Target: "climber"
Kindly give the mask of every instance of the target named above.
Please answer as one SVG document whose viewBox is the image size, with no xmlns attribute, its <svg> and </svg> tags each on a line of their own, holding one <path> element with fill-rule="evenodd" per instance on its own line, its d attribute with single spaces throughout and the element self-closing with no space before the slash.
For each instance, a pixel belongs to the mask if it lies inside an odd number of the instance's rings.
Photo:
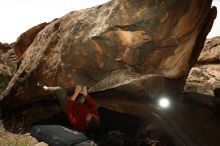
<svg viewBox="0 0 220 146">
<path fill-rule="evenodd" d="M 84 85 L 83 87 L 80 85 L 76 85 L 74 94 L 73 94 L 68 98 L 67 92 L 63 89 L 60 87 L 51 87 L 43 86 L 44 90 L 49 92 L 53 95 L 55 95 L 55 98 L 59 101 L 61 108 L 66 115 L 70 124 L 71 124 L 74 129 L 81 131 L 90 131 L 94 132 L 98 131 L 100 124 L 99 119 L 99 115 L 96 109 L 96 105 L 95 102 L 92 97 L 88 94 L 87 89 Z"/>
</svg>

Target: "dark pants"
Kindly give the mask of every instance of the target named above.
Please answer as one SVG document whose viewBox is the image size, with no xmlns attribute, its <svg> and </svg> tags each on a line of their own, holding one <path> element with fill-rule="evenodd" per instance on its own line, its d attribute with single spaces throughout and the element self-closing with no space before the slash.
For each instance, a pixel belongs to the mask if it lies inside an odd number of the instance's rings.
<svg viewBox="0 0 220 146">
<path fill-rule="evenodd" d="M 68 97 L 66 91 L 60 87 L 48 87 L 48 91 L 53 95 L 55 96 L 55 97 L 59 102 L 61 108 L 64 113 L 66 112 L 66 106 L 68 99 Z"/>
</svg>

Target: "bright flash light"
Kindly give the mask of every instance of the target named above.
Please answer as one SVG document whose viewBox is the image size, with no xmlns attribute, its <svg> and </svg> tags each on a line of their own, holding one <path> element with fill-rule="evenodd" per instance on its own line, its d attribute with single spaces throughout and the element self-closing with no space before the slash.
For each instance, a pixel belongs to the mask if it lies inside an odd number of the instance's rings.
<svg viewBox="0 0 220 146">
<path fill-rule="evenodd" d="M 159 103 L 160 107 L 165 108 L 169 107 L 170 103 L 170 101 L 166 98 L 161 98 L 159 101 Z"/>
</svg>

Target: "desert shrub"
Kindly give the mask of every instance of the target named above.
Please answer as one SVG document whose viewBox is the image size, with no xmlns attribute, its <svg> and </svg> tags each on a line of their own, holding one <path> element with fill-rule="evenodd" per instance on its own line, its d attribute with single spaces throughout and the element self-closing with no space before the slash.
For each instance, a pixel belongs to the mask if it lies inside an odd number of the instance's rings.
<svg viewBox="0 0 220 146">
<path fill-rule="evenodd" d="M 7 75 L 1 75 L 0 78 L 0 93 L 4 91 L 11 79 L 11 76 Z"/>
</svg>

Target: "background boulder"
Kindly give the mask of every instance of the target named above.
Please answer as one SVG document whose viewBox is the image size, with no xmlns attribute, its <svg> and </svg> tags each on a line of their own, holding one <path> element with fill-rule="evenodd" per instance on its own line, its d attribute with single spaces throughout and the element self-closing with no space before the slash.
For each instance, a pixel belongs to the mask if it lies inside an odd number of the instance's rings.
<svg viewBox="0 0 220 146">
<path fill-rule="evenodd" d="M 207 39 L 205 42 L 204 47 L 198 59 L 198 63 L 201 64 L 212 64 L 219 63 L 220 61 L 220 37 L 218 36 L 219 37 L 210 38 L 212 39 Z"/>
<path fill-rule="evenodd" d="M 16 56 L 14 51 L 10 44 L 0 42 L 0 94 L 7 86 L 7 85 L 17 70 L 17 66 L 18 60 L 17 56 Z"/>
<path fill-rule="evenodd" d="M 219 75 L 220 69 L 220 37 L 214 37 L 216 38 L 208 39 L 206 41 L 204 47 L 198 59 L 198 61 L 196 65 L 192 68 L 186 81 L 185 90 L 193 91 L 196 92 L 209 95 L 214 95 L 214 92 L 213 92 L 215 88 L 220 88 L 220 73 Z"/>
<path fill-rule="evenodd" d="M 45 22 L 31 28 L 25 32 L 20 35 L 17 39 L 12 45 L 16 54 L 20 60 L 22 60 L 22 56 L 23 54 L 31 44 L 39 32 L 46 27 L 49 23 L 47 23 Z"/>
</svg>

